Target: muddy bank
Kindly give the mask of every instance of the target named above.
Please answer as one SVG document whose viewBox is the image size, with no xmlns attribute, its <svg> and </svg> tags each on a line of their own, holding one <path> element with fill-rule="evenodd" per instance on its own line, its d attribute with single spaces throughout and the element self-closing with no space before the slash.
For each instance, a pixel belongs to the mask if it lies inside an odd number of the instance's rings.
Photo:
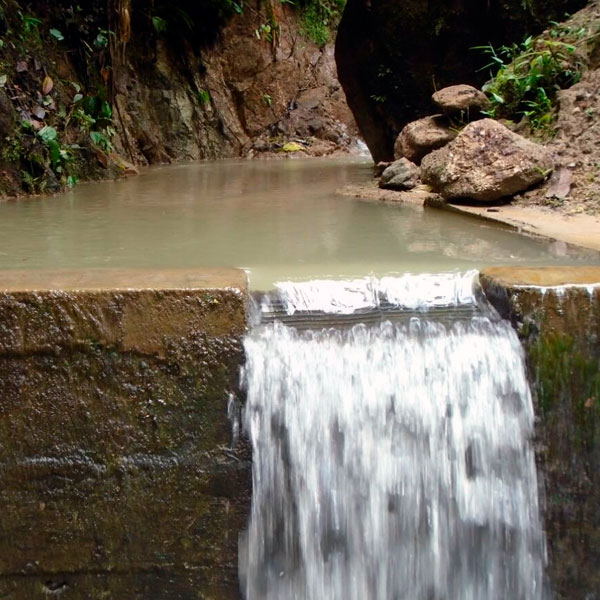
<svg viewBox="0 0 600 600">
<path fill-rule="evenodd" d="M 597 567 L 600 561 L 600 445 L 598 437 L 600 418 L 600 268 L 525 269 L 508 267 L 486 269 L 481 274 L 480 280 L 485 293 L 503 317 L 508 318 L 517 330 L 525 349 L 530 380 L 532 384 L 536 417 L 536 450 L 549 558 L 549 573 L 555 597 L 559 599 L 582 600 L 595 597 L 600 591 L 600 580 Z"/>
<path fill-rule="evenodd" d="M 492 207 L 461 204 L 450 204 L 424 184 L 408 191 L 399 191 L 380 189 L 375 178 L 371 182 L 361 185 L 351 185 L 337 190 L 343 195 L 359 198 L 370 201 L 397 204 L 407 203 L 455 212 L 489 220 L 507 225 L 525 233 L 548 238 L 559 242 L 556 252 L 561 253 L 560 244 L 571 245 L 596 251 L 600 251 L 600 216 L 587 214 L 565 215 L 544 206 L 525 206 L 508 204 Z"/>
<path fill-rule="evenodd" d="M 0 557 L 0 592 L 13 598 L 44 598 L 57 593 L 66 598 L 198 598 L 237 598 L 237 539 L 246 522 L 250 490 L 249 456 L 243 443 L 234 444 L 233 425 L 238 409 L 234 402 L 243 355 L 241 340 L 246 328 L 245 274 L 233 270 L 209 271 L 47 273 L 3 274 L 0 278 L 0 360 L 1 436 L 0 468 L 3 474 Z"/>
</svg>

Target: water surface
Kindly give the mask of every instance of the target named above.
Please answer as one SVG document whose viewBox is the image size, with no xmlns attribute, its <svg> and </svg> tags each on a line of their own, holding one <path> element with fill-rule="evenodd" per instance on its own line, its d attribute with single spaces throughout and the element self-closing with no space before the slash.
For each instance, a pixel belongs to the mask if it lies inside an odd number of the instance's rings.
<svg viewBox="0 0 600 600">
<path fill-rule="evenodd" d="M 152 169 L 140 176 L 129 180 L 81 185 L 62 195 L 0 205 L 0 269 L 49 269 L 108 267 L 135 268 L 218 267 L 229 266 L 248 268 L 252 286 L 264 290 L 277 280 L 360 276 L 370 274 L 464 270 L 495 264 L 522 264 L 533 265 L 598 263 L 597 255 L 587 253 L 587 258 L 563 254 L 564 246 L 532 239 L 505 228 L 468 217 L 411 206 L 393 206 L 370 203 L 336 194 L 336 190 L 348 184 L 364 182 L 372 176 L 371 164 L 358 159 L 309 159 L 305 160 L 204 162 Z"/>
</svg>

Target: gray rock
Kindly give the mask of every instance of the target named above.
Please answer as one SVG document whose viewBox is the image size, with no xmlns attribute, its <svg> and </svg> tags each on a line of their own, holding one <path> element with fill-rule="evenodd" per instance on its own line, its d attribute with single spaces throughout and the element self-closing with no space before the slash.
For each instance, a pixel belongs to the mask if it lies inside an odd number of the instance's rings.
<svg viewBox="0 0 600 600">
<path fill-rule="evenodd" d="M 434 150 L 442 147 L 456 137 L 456 132 L 450 130 L 446 120 L 441 114 L 427 117 L 408 123 L 399 134 L 394 147 L 394 155 L 396 159 L 404 157 L 414 163 L 419 164 L 424 156 Z"/>
<path fill-rule="evenodd" d="M 412 189 L 418 185 L 419 181 L 419 167 L 405 158 L 401 158 L 388 166 L 383 172 L 380 179 L 379 184 L 380 188 L 404 191 Z"/>
<path fill-rule="evenodd" d="M 443 113 L 450 116 L 460 114 L 464 120 L 479 117 L 482 110 L 485 110 L 489 105 L 489 101 L 486 95 L 481 91 L 469 85 L 460 84 L 444 88 L 436 92 L 432 96 L 432 100 L 439 106 Z"/>
<path fill-rule="evenodd" d="M 521 192 L 545 178 L 553 168 L 553 158 L 551 152 L 543 146 L 530 141 L 515 133 L 496 121 L 488 118 L 468 124 L 460 133 L 457 138 L 445 147 L 435 151 L 424 158 L 421 167 L 421 178 L 447 199 L 466 198 L 484 202 L 490 202 Z"/>
</svg>

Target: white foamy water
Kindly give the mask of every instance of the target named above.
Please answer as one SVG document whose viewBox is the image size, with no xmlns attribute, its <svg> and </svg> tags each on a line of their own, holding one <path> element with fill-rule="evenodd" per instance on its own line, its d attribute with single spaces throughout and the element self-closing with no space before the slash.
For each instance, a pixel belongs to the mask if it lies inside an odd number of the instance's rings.
<svg viewBox="0 0 600 600">
<path fill-rule="evenodd" d="M 253 499 L 248 534 L 240 549 L 240 570 L 245 596 L 250 600 L 535 600 L 543 598 L 545 549 L 538 508 L 536 473 L 532 445 L 533 413 L 520 344 L 510 325 L 481 316 L 458 320 L 433 319 L 426 314 L 410 320 L 301 331 L 278 322 L 257 326 L 245 339 L 247 403 L 244 422 L 253 446 Z M 333 282 L 322 283 L 324 302 L 317 303 L 319 283 L 280 286 L 281 293 L 296 310 L 331 305 L 335 294 Z M 339 282 L 340 301 L 331 312 L 365 305 L 364 295 L 346 295 L 347 288 L 356 289 L 355 282 Z M 392 290 L 404 299 L 412 287 L 405 281 L 371 281 L 369 289 Z M 432 283 L 414 280 L 417 290 Z M 447 280 L 438 287 L 448 289 Z"/>
<path fill-rule="evenodd" d="M 475 290 L 478 271 L 472 270 L 464 273 L 422 274 L 409 274 L 399 277 L 367 277 L 348 280 L 325 280 L 294 282 L 290 281 L 275 283 L 276 294 L 266 294 L 260 306 L 263 312 L 272 312 L 278 309 L 292 315 L 298 312 L 321 312 L 331 314 L 350 314 L 357 311 L 375 309 L 385 304 L 398 308 L 425 310 L 436 307 L 452 307 L 476 304 Z"/>
</svg>

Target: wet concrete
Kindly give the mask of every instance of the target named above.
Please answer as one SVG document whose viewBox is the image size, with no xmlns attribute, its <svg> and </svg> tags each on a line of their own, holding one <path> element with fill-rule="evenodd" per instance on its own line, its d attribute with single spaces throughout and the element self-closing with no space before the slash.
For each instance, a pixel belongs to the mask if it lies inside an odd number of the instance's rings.
<svg viewBox="0 0 600 600">
<path fill-rule="evenodd" d="M 507 267 L 486 269 L 481 274 L 480 280 L 485 293 L 503 317 L 510 319 L 519 334 L 525 349 L 536 411 L 536 450 L 549 555 L 549 573 L 556 600 L 588 600 L 600 597 L 600 434 L 600 268 L 556 268 L 528 269 Z"/>
<path fill-rule="evenodd" d="M 228 409 L 230 394 L 236 394 L 243 354 L 241 339 L 246 329 L 245 274 L 234 270 L 169 271 L 69 272 L 38 274 L 0 273 L 0 465 L 3 484 L 0 490 L 0 598 L 116 598 L 237 599 L 237 539 L 246 522 L 250 491 L 249 454 L 243 441 L 233 445 Z"/>
</svg>

